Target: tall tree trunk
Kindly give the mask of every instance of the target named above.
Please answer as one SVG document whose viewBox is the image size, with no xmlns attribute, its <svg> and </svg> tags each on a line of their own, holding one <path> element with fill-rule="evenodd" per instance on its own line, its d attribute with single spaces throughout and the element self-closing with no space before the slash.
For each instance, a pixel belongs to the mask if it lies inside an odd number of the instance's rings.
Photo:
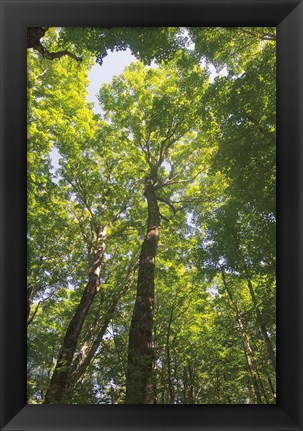
<svg viewBox="0 0 303 431">
<path fill-rule="evenodd" d="M 188 404 L 188 386 L 187 371 L 186 366 L 183 366 L 183 399 L 183 404 Z"/>
<path fill-rule="evenodd" d="M 87 335 L 80 350 L 80 354 L 78 356 L 73 362 L 71 369 L 70 377 L 67 384 L 67 392 L 70 392 L 73 388 L 86 371 L 92 360 L 105 334 L 117 308 L 118 303 L 121 298 L 127 291 L 133 278 L 135 270 L 137 269 L 138 265 L 136 264 L 128 271 L 125 282 L 125 286 L 118 292 L 116 296 L 111 303 L 106 312 L 103 318 L 102 324 L 99 328 L 97 333 L 93 331 Z M 95 339 L 91 345 L 90 344 L 91 339 Z M 101 317 L 99 315 L 96 320 L 98 321 Z"/>
<path fill-rule="evenodd" d="M 241 259 L 245 274 L 247 281 L 247 283 L 250 294 L 256 314 L 257 322 L 260 328 L 266 347 L 272 365 L 275 371 L 276 369 L 276 358 L 275 353 L 273 349 L 271 341 L 268 335 L 267 329 L 257 303 L 254 290 L 251 279 L 250 273 L 246 264 L 241 248 L 240 249 Z"/>
<path fill-rule="evenodd" d="M 216 379 L 216 386 L 217 398 L 219 404 L 220 402 L 220 376 L 217 368 L 215 369 Z"/>
<path fill-rule="evenodd" d="M 234 232 L 234 237 L 237 244 L 239 255 L 247 282 L 248 287 L 253 304 L 256 314 L 257 322 L 261 331 L 262 336 L 264 340 L 266 347 L 273 369 L 276 371 L 276 357 L 270 338 L 269 338 L 265 323 L 262 316 L 257 303 L 252 282 L 252 278 L 244 256 L 242 248 L 238 236 Z"/>
<path fill-rule="evenodd" d="M 90 307 L 100 286 L 100 282 L 99 278 L 105 249 L 105 243 L 106 231 L 105 229 L 98 235 L 99 247 L 95 254 L 93 263 L 89 271 L 89 280 L 85 288 L 80 302 L 67 328 L 63 343 L 58 358 L 57 363 L 52 376 L 48 389 L 46 393 L 44 402 L 45 404 L 56 403 L 62 403 L 65 395 L 67 388 L 70 369 L 76 349 L 79 336 Z"/>
<path fill-rule="evenodd" d="M 274 370 L 276 370 L 276 358 L 275 353 L 273 349 L 272 344 L 268 335 L 268 333 L 260 311 L 258 306 L 257 305 L 255 296 L 254 291 L 251 280 L 247 274 L 247 280 L 248 286 L 254 306 L 256 313 L 257 321 L 259 325 L 263 338 L 265 342 L 268 354 Z"/>
<path fill-rule="evenodd" d="M 154 404 L 153 377 L 153 358 L 154 354 L 153 339 L 154 295 L 154 286 L 155 260 L 160 230 L 160 216 L 158 204 L 153 183 L 151 179 L 147 179 L 144 194 L 146 198 L 148 206 L 148 213 L 147 232 L 142 245 L 139 261 L 139 265 L 137 287 L 137 293 L 129 334 L 128 357 L 128 363 L 126 381 L 126 404 Z"/>
<path fill-rule="evenodd" d="M 250 375 L 254 390 L 258 405 L 262 402 L 261 394 L 258 386 L 257 375 L 253 362 L 252 351 L 251 346 L 250 348 L 249 338 L 245 328 L 244 323 L 242 319 L 240 311 L 226 280 L 225 274 L 223 270 L 221 272 L 223 284 L 228 294 L 230 301 L 235 309 L 236 317 L 242 340 L 244 352 L 247 364 L 248 370 Z"/>
<path fill-rule="evenodd" d="M 265 388 L 263 384 L 263 382 L 261 377 L 258 371 L 257 370 L 258 381 L 259 381 L 263 396 L 265 400 L 266 404 L 269 404 L 269 402 Z"/>
<path fill-rule="evenodd" d="M 195 404 L 194 391 L 194 386 L 195 372 L 194 372 L 192 367 L 190 363 L 188 366 L 189 377 L 190 381 L 189 392 L 189 403 L 191 404 Z"/>
<path fill-rule="evenodd" d="M 164 367 L 162 362 L 161 373 L 161 400 L 160 404 L 165 404 L 165 394 L 166 396 L 165 387 L 166 385 L 165 380 Z"/>
<path fill-rule="evenodd" d="M 171 366 L 170 344 L 170 337 L 171 327 L 173 316 L 173 309 L 172 307 L 170 314 L 167 331 L 166 338 L 166 349 L 167 363 L 168 381 L 169 395 L 170 403 L 174 405 L 174 391 L 172 379 Z"/>
<path fill-rule="evenodd" d="M 183 403 L 186 404 L 195 404 L 194 393 L 194 389 L 193 391 L 194 385 L 194 378 L 191 365 L 190 364 L 188 365 L 183 367 Z"/>
<path fill-rule="evenodd" d="M 273 397 L 275 401 L 276 399 L 276 392 L 271 380 L 271 379 L 268 375 L 268 381 Z"/>
</svg>

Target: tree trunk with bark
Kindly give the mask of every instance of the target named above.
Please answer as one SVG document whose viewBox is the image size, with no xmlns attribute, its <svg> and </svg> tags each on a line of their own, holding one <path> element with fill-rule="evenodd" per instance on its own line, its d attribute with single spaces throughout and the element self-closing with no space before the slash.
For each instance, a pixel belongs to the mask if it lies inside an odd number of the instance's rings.
<svg viewBox="0 0 303 431">
<path fill-rule="evenodd" d="M 259 326 L 262 336 L 266 346 L 270 361 L 274 370 L 276 371 L 276 356 L 270 339 L 267 330 L 266 326 L 256 300 L 255 294 L 252 282 L 252 279 L 249 268 L 246 261 L 245 256 L 242 249 L 240 241 L 236 233 L 234 236 L 236 242 L 241 264 L 247 281 L 248 288 L 252 301 L 255 310 L 257 322 Z"/>
<path fill-rule="evenodd" d="M 267 329 L 260 311 L 257 302 L 251 278 L 250 273 L 247 266 L 241 248 L 240 252 L 242 263 L 247 281 L 247 284 L 253 304 L 256 314 L 257 322 L 260 328 L 266 347 L 272 365 L 275 371 L 276 369 L 276 358 L 274 350 L 270 339 L 268 334 Z"/>
<path fill-rule="evenodd" d="M 242 340 L 244 352 L 247 364 L 248 369 L 251 379 L 255 394 L 256 398 L 258 404 L 263 404 L 258 384 L 257 374 L 253 362 L 253 355 L 249 340 L 249 338 L 245 328 L 244 322 L 243 322 L 239 308 L 227 283 L 224 271 L 222 270 L 221 272 L 223 284 L 228 294 L 230 301 L 234 308 L 238 325 Z"/>
<path fill-rule="evenodd" d="M 267 379 L 271 390 L 272 395 L 274 399 L 275 401 L 276 399 L 276 392 L 270 377 L 269 378 L 269 375 Z"/>
<path fill-rule="evenodd" d="M 183 403 L 186 404 L 195 404 L 193 388 L 193 374 L 191 365 L 188 365 L 183 367 Z"/>
<path fill-rule="evenodd" d="M 79 380 L 83 375 L 92 361 L 105 334 L 113 317 L 120 299 L 127 291 L 133 278 L 134 272 L 138 266 L 137 264 L 129 270 L 125 281 L 125 285 L 112 301 L 103 318 L 101 326 L 98 328 L 94 327 L 92 331 L 88 333 L 83 343 L 78 356 L 73 362 L 71 368 L 70 377 L 67 386 L 67 393 L 70 393 Z M 100 319 L 99 314 L 96 318 L 93 326 L 96 326 Z M 91 339 L 95 340 L 90 344 Z"/>
<path fill-rule="evenodd" d="M 167 361 L 168 385 L 169 394 L 170 404 L 174 404 L 174 391 L 172 379 L 171 365 L 170 344 L 170 338 L 171 326 L 173 318 L 173 309 L 172 307 L 170 314 L 167 331 L 166 338 L 166 357 Z"/>
<path fill-rule="evenodd" d="M 105 249 L 106 230 L 105 229 L 99 234 L 98 238 L 99 244 L 97 252 L 95 254 L 93 263 L 89 271 L 89 280 L 85 288 L 80 302 L 73 317 L 68 325 L 62 346 L 58 358 L 56 366 L 54 371 L 47 391 L 45 397 L 44 404 L 59 403 L 64 402 L 64 397 L 66 393 L 71 366 L 76 349 L 79 336 L 83 325 L 95 296 L 99 290 L 100 284 L 99 278 Z"/>
<path fill-rule="evenodd" d="M 261 377 L 258 371 L 257 370 L 258 381 L 260 385 L 264 399 L 265 399 L 265 403 L 268 404 L 269 404 L 269 402 L 267 394 Z"/>
<path fill-rule="evenodd" d="M 154 288 L 155 260 L 160 230 L 160 214 L 154 184 L 151 178 L 146 178 L 144 195 L 147 201 L 148 209 L 147 233 L 143 242 L 140 254 L 137 285 L 137 294 L 129 334 L 128 357 L 128 363 L 126 381 L 126 404 L 154 404 L 153 377 L 153 359 L 154 355 L 153 338 L 154 298 Z"/>
</svg>

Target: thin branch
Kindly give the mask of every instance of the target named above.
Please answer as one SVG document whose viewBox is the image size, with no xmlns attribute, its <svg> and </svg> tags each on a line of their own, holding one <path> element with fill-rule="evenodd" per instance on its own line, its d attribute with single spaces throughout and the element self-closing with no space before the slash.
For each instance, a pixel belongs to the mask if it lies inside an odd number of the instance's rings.
<svg viewBox="0 0 303 431">
<path fill-rule="evenodd" d="M 80 193 L 80 197 L 82 200 L 86 208 L 89 212 L 92 218 L 94 218 L 94 214 L 91 208 L 91 206 L 88 201 L 87 196 L 87 195 L 84 189 L 80 178 L 76 179 L 75 180 L 78 185 Z"/>
<path fill-rule="evenodd" d="M 27 326 L 29 326 L 33 320 L 36 314 L 41 303 L 41 301 L 39 301 L 32 315 L 27 322 Z"/>
<path fill-rule="evenodd" d="M 117 345 L 116 340 L 114 329 L 113 323 L 112 321 L 111 326 L 112 331 L 111 333 L 114 343 L 115 350 L 120 363 L 121 364 L 125 375 L 126 375 L 126 368 L 121 356 Z"/>
<path fill-rule="evenodd" d="M 162 213 L 159 213 L 160 217 L 169 223 L 170 223 L 171 219 L 166 218 Z"/>
<path fill-rule="evenodd" d="M 55 291 L 53 291 L 52 293 L 45 298 L 41 300 L 38 302 L 36 307 L 32 315 L 27 322 L 27 326 L 29 326 L 33 320 L 37 312 L 40 305 L 45 302 L 54 295 Z"/>
<path fill-rule="evenodd" d="M 127 198 L 127 200 L 122 207 L 114 216 L 110 223 L 111 225 L 117 221 L 122 213 L 128 208 L 131 206 L 128 205 L 129 201 L 130 198 Z"/>
<path fill-rule="evenodd" d="M 261 33 L 256 33 L 247 29 L 241 27 L 240 32 L 248 34 L 258 39 L 265 40 L 267 40 L 276 41 L 276 37 L 274 35 L 270 35 L 270 34 L 265 32 Z"/>
<path fill-rule="evenodd" d="M 157 200 L 164 203 L 170 207 L 175 214 L 177 211 L 176 207 L 175 207 L 171 201 L 172 200 L 167 199 L 163 197 L 159 197 L 158 195 Z"/>
</svg>

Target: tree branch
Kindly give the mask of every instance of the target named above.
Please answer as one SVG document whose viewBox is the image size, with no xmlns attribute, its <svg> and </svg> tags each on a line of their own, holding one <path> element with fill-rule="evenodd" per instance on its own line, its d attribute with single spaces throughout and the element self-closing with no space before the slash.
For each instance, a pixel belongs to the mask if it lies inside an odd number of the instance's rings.
<svg viewBox="0 0 303 431">
<path fill-rule="evenodd" d="M 157 200 L 164 203 L 170 207 L 175 214 L 177 211 L 176 207 L 173 204 L 170 200 L 163 197 L 161 197 L 157 196 Z"/>
<path fill-rule="evenodd" d="M 171 220 L 165 217 L 163 214 L 159 213 L 161 218 L 168 222 L 169 224 Z"/>
<path fill-rule="evenodd" d="M 49 294 L 51 295 L 49 295 L 45 298 L 39 301 L 38 302 L 36 307 L 32 315 L 27 322 L 27 326 L 29 326 L 32 322 L 37 312 L 40 305 L 45 302 L 54 295 L 55 291 L 54 291 Z"/>
<path fill-rule="evenodd" d="M 267 40 L 276 41 L 276 37 L 275 36 L 265 32 L 266 33 L 257 33 L 241 27 L 240 32 L 248 34 L 258 39 L 263 40 Z"/>
<path fill-rule="evenodd" d="M 42 44 L 40 40 L 45 34 L 49 27 L 28 27 L 27 32 L 27 48 L 32 48 L 36 50 L 41 53 L 43 57 L 49 60 L 52 60 L 56 58 L 60 58 L 64 56 L 68 56 L 79 62 L 82 62 L 82 58 L 77 56 L 71 52 L 67 50 L 63 50 L 55 52 L 51 52 L 46 48 Z"/>
</svg>

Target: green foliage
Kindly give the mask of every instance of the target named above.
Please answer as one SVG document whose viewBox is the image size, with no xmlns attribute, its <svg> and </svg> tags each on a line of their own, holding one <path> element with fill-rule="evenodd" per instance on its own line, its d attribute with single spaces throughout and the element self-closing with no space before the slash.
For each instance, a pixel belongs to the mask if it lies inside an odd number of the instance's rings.
<svg viewBox="0 0 303 431">
<path fill-rule="evenodd" d="M 141 27 L 131 28 L 122 27 L 100 28 L 67 28 L 60 32 L 60 40 L 64 45 L 71 44 L 80 56 L 84 49 L 95 54 L 97 63 L 102 64 L 103 60 L 108 54 L 108 52 L 116 50 L 123 51 L 129 48 L 136 57 L 148 64 L 150 64 L 152 60 L 157 59 L 157 61 L 165 60 L 173 57 L 174 53 L 179 49 L 178 28 L 166 27 L 161 28 L 157 27 L 139 28 Z"/>
<path fill-rule="evenodd" d="M 115 404 L 124 403 L 128 338 L 136 292 L 137 265 L 140 248 L 146 229 L 147 205 L 143 194 L 146 177 L 154 180 L 161 216 L 161 230 L 155 269 L 154 364 L 154 383 L 157 404 L 253 404 L 258 402 L 258 396 L 251 372 L 255 374 L 262 403 L 275 403 L 275 373 L 264 336 L 263 323 L 274 352 L 276 327 L 275 304 L 275 29 L 265 28 L 62 28 L 59 34 L 53 28 L 47 31 L 42 43 L 50 50 L 69 49 L 84 58 L 80 64 L 68 56 L 49 61 L 34 51 L 28 55 L 28 403 L 42 403 L 68 326 L 81 300 L 100 241 L 100 233 L 105 232 L 105 253 L 99 275 L 100 286 L 83 324 L 69 373 L 74 382 L 65 397 L 67 403 Z M 101 87 L 98 96 L 103 115 L 96 115 L 86 101 L 89 70 L 95 57 L 100 64 L 109 51 L 128 49 L 141 61 L 129 65 L 122 74 Z M 219 71 L 226 68 L 226 76 L 210 77 L 211 64 Z M 90 353 L 92 358 L 80 374 L 81 363 Z"/>
<path fill-rule="evenodd" d="M 199 59 L 204 59 L 209 65 L 213 64 L 217 70 L 221 70 L 226 67 L 231 75 L 239 74 L 246 70 L 246 64 L 259 52 L 263 50 L 264 46 L 270 46 L 275 49 L 276 32 L 273 27 L 255 27 L 251 28 L 247 27 L 231 27 L 227 28 L 219 27 L 210 29 L 206 27 L 188 27 L 190 37 L 195 46 L 195 56 Z"/>
</svg>

